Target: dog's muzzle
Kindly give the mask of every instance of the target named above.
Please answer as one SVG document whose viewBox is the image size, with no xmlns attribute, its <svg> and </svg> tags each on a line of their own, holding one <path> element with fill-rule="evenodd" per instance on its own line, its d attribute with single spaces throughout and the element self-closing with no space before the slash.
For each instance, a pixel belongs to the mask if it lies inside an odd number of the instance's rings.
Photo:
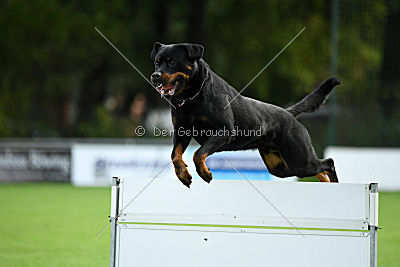
<svg viewBox="0 0 400 267">
<path fill-rule="evenodd" d="M 162 74 L 160 73 L 162 72 L 154 72 L 151 76 L 151 81 L 155 86 L 155 88 L 161 93 L 159 94 L 170 96 L 174 95 L 177 90 L 182 87 L 183 83 L 183 77 L 182 77 L 178 75 L 174 77 L 174 75 Z M 168 77 L 168 81 L 167 82 L 165 78 L 163 78 L 164 75 Z"/>
</svg>

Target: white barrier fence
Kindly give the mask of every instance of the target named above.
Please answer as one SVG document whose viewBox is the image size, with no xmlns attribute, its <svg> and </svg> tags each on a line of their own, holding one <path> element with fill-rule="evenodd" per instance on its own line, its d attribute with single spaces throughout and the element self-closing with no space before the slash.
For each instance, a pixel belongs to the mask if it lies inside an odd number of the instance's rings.
<svg viewBox="0 0 400 267">
<path fill-rule="evenodd" d="M 195 179 L 190 189 L 184 188 L 177 179 L 158 178 L 153 181 L 149 179 L 132 179 L 114 178 L 112 187 L 111 238 L 111 251 L 110 266 L 212 266 L 227 266 L 231 267 L 258 266 L 376 266 L 377 255 L 378 201 L 377 184 L 282 183 L 278 182 L 252 181 L 259 194 L 244 180 L 218 180 L 206 185 L 203 181 Z"/>
<path fill-rule="evenodd" d="M 400 191 L 400 178 L 397 166 L 400 162 L 400 148 L 379 148 L 357 147 L 328 147 L 324 153 L 325 158 L 331 157 L 335 160 L 335 164 L 340 183 L 368 183 L 372 181 L 378 182 L 379 184 L 380 191 Z"/>
</svg>

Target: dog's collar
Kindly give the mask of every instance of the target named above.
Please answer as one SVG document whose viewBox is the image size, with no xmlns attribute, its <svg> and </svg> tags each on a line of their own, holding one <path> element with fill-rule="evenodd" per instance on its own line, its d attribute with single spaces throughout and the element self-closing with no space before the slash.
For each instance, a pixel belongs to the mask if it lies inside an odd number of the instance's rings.
<svg viewBox="0 0 400 267">
<path fill-rule="evenodd" d="M 185 104 L 190 102 L 196 98 L 200 93 L 201 92 L 206 81 L 209 77 L 209 72 L 207 69 L 206 78 L 205 77 L 198 92 L 192 97 L 181 100 L 181 99 L 176 98 L 177 101 L 178 99 L 178 107 L 182 107 Z"/>
</svg>

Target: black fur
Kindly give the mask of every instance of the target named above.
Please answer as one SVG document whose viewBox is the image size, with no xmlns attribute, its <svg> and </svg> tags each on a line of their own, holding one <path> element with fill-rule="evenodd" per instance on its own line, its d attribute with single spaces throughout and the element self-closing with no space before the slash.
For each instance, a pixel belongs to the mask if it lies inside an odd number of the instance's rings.
<svg viewBox="0 0 400 267">
<path fill-rule="evenodd" d="M 198 174 L 207 182 L 211 181 L 212 175 L 205 164 L 206 157 L 216 152 L 234 150 L 258 149 L 267 167 L 272 174 L 279 177 L 286 177 L 293 176 L 304 177 L 313 176 L 320 173 L 325 173 L 329 175 L 331 182 L 337 182 L 334 164 L 332 159 L 321 160 L 316 157 L 309 135 L 304 126 L 297 121 L 295 117 L 301 113 L 314 111 L 325 101 L 327 96 L 340 81 L 336 78 L 328 79 L 302 100 L 286 110 L 280 107 L 243 96 L 224 80 L 213 72 L 208 65 L 202 58 L 204 49 L 201 45 L 191 44 L 179 44 L 163 45 L 155 42 L 151 55 L 156 67 L 152 77 L 152 82 L 157 85 L 160 91 L 167 95 L 176 108 L 171 108 L 172 118 L 175 131 L 173 140 L 174 146 L 171 157 L 174 163 L 176 173 L 178 177 L 186 186 L 190 186 L 191 178 L 182 159 L 182 154 L 189 144 L 192 137 L 202 146 L 194 153 L 194 160 Z M 237 130 L 248 133 L 253 130 L 254 136 L 239 136 Z M 219 130 L 222 135 L 210 135 L 211 130 L 215 132 Z M 188 134 L 182 134 L 184 129 Z"/>
<path fill-rule="evenodd" d="M 296 117 L 297 116 L 304 112 L 312 112 L 319 108 L 326 100 L 328 95 L 333 89 L 335 86 L 340 84 L 339 79 L 335 78 L 331 78 L 326 81 L 320 85 L 313 91 L 299 102 L 292 106 L 287 109 L 290 112 Z"/>
</svg>

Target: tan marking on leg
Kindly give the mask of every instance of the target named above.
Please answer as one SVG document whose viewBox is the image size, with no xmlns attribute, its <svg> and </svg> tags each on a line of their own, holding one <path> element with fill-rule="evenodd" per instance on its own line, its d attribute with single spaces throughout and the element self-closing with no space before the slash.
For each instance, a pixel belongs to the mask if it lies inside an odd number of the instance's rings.
<svg viewBox="0 0 400 267">
<path fill-rule="evenodd" d="M 330 182 L 334 182 L 332 183 L 336 182 L 336 183 L 338 182 L 333 180 L 335 180 L 332 175 L 332 174 L 326 171 L 325 174 L 328 175 Z"/>
<path fill-rule="evenodd" d="M 192 67 L 188 65 L 186 65 L 186 68 L 190 70 L 192 70 Z"/>
<path fill-rule="evenodd" d="M 183 160 L 182 159 L 182 145 L 180 144 L 178 144 L 175 149 L 174 153 L 174 157 L 173 161 L 176 173 L 178 176 L 179 177 L 178 171 L 179 173 L 182 169 L 186 169 L 186 166 Z"/>
<path fill-rule="evenodd" d="M 280 153 L 281 152 L 272 152 L 264 155 L 264 159 L 269 169 L 273 169 L 278 166 L 278 165 L 282 163 L 288 168 L 287 164 Z"/>
<path fill-rule="evenodd" d="M 205 163 L 207 155 L 208 154 L 206 154 L 199 157 L 195 157 L 194 155 L 193 159 L 196 165 L 196 166 L 200 172 L 209 172 L 209 170 Z"/>
<path fill-rule="evenodd" d="M 322 173 L 318 173 L 316 176 L 317 179 L 321 182 L 330 182 L 329 178 L 325 175 L 327 173 L 325 172 L 320 172 Z"/>
<path fill-rule="evenodd" d="M 180 143 L 175 147 L 174 154 L 174 159 L 182 159 L 182 156 L 183 152 L 182 154 L 183 149 L 181 144 Z"/>
<path fill-rule="evenodd" d="M 205 181 L 209 183 L 212 179 L 212 174 L 206 165 L 205 162 L 208 155 L 208 154 L 203 155 L 199 157 L 195 157 L 196 153 L 193 158 L 196 168 L 197 172 L 201 178 Z"/>
<path fill-rule="evenodd" d="M 181 144 L 178 144 L 175 149 L 174 154 L 173 165 L 174 163 L 175 172 L 177 176 L 182 183 L 188 187 L 190 187 L 192 177 L 191 176 L 188 171 L 186 167 L 186 165 L 182 159 L 182 154 L 183 149 Z"/>
</svg>

